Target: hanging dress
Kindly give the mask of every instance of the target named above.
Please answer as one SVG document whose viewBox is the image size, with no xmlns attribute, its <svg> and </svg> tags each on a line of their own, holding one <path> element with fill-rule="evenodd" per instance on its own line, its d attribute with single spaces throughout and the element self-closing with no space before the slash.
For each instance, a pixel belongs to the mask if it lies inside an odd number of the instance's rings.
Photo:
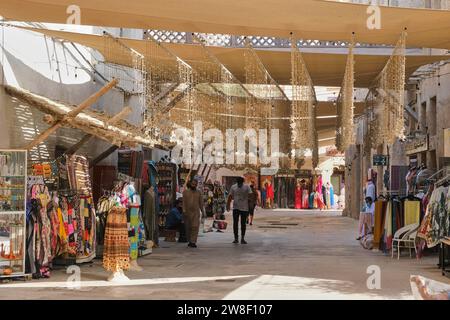
<svg viewBox="0 0 450 320">
<path fill-rule="evenodd" d="M 300 187 L 296 187 L 295 192 L 295 209 L 302 209 L 302 189 Z"/>
<path fill-rule="evenodd" d="M 314 205 L 315 201 L 315 193 L 313 192 L 312 191 L 309 197 L 309 208 L 312 209 L 316 207 Z"/>
<path fill-rule="evenodd" d="M 309 199 L 308 191 L 305 187 L 303 190 L 302 188 L 302 208 L 304 209 L 308 209 L 309 207 L 309 201 L 308 197 Z"/>
<path fill-rule="evenodd" d="M 106 223 L 104 244 L 103 261 L 103 266 L 106 270 L 114 272 L 119 269 L 126 270 L 130 268 L 130 260 L 129 249 L 130 247 L 128 238 L 127 215 L 125 208 L 117 207 L 113 207 L 108 214 Z"/>
<path fill-rule="evenodd" d="M 331 195 L 329 187 L 326 187 L 326 192 L 325 190 L 326 194 L 326 206 L 329 210 L 332 207 L 331 202 Z"/>
</svg>

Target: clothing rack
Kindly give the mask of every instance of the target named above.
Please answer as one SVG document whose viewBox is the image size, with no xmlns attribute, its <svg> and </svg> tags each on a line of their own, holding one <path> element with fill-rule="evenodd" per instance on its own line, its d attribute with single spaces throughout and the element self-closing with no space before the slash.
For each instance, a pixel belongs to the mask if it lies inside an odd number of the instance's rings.
<svg viewBox="0 0 450 320">
<path fill-rule="evenodd" d="M 441 268 L 442 272 L 442 275 L 450 278 L 450 270 L 446 270 L 446 258 L 450 261 L 450 257 L 446 257 L 446 250 L 450 245 L 450 240 L 447 236 L 446 238 L 441 240 L 440 242 L 439 251 L 439 264 Z M 447 175 L 434 183 L 434 187 L 436 188 L 442 186 L 447 186 L 450 181 L 450 174 L 447 174 Z M 444 172 L 445 168 L 440 170 L 436 173 Z"/>
<path fill-rule="evenodd" d="M 450 174 L 447 174 L 445 177 L 436 182 L 435 183 L 435 187 L 438 187 L 442 185 L 448 184 L 450 181 Z"/>
</svg>

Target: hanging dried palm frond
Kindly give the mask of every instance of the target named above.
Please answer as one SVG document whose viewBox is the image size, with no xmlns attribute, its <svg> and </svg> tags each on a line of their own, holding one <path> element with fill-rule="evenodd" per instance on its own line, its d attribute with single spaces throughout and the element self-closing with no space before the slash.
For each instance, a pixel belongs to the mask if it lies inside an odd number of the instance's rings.
<svg viewBox="0 0 450 320">
<path fill-rule="evenodd" d="M 350 145 L 354 143 L 354 101 L 353 95 L 354 89 L 354 54 L 353 56 L 354 41 L 352 36 L 352 40 L 350 44 L 343 81 L 337 102 L 337 117 L 336 140 L 336 146 L 339 151 L 344 152 Z"/>
<path fill-rule="evenodd" d="M 373 89 L 375 93 L 378 104 L 374 111 L 376 116 L 377 126 L 375 133 L 374 141 L 377 146 L 384 142 L 388 144 L 393 144 L 397 138 L 404 138 L 404 98 L 405 76 L 405 57 L 406 31 L 403 31 L 395 47 L 393 52 L 384 68 L 374 82 Z"/>
<path fill-rule="evenodd" d="M 314 104 L 315 96 L 313 84 L 301 53 L 296 44 L 296 40 L 292 37 L 291 42 L 291 74 L 292 96 L 292 103 L 290 124 L 291 130 L 291 159 L 303 158 L 307 149 L 311 149 L 313 153 L 318 159 L 318 146 L 315 122 L 315 111 Z"/>
</svg>

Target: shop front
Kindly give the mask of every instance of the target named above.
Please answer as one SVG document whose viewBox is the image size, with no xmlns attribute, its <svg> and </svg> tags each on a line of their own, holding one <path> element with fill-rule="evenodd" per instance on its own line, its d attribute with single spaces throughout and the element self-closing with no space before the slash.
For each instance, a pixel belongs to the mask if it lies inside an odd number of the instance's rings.
<svg viewBox="0 0 450 320">
<path fill-rule="evenodd" d="M 312 178 L 310 170 L 279 170 L 273 178 L 274 180 L 274 189 L 275 203 L 278 208 L 303 209 L 307 209 L 310 207 L 306 205 L 305 198 L 310 192 Z"/>
</svg>

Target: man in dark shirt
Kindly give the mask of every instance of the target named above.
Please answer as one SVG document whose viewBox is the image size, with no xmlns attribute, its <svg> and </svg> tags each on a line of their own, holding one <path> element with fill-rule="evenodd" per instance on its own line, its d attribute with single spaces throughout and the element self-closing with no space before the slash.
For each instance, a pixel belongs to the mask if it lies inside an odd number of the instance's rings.
<svg viewBox="0 0 450 320">
<path fill-rule="evenodd" d="M 182 210 L 182 198 L 180 198 L 175 201 L 175 206 L 171 209 L 166 218 L 165 225 L 166 229 L 175 230 L 179 231 L 180 235 L 178 242 L 187 242 L 186 237 L 185 227 Z"/>
</svg>

